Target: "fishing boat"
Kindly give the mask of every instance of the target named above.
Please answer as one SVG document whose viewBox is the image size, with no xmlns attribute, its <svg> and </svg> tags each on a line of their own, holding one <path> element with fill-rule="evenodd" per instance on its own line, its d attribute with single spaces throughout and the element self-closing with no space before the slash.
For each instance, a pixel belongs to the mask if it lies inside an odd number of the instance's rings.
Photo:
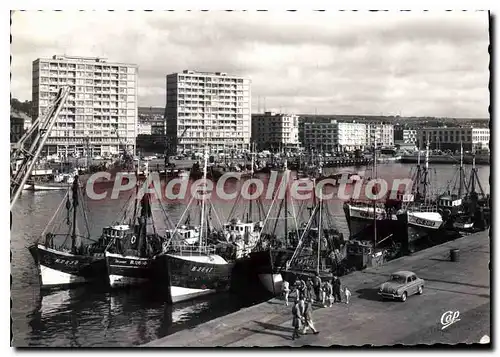
<svg viewBox="0 0 500 357">
<path fill-rule="evenodd" d="M 402 207 L 397 213 L 397 219 L 403 224 L 404 228 L 401 233 L 400 238 L 405 252 L 411 252 L 422 238 L 431 238 L 438 235 L 439 233 L 443 233 L 441 229 L 444 222 L 442 215 L 439 211 L 437 200 L 432 197 L 430 183 L 431 183 L 428 157 L 429 151 L 429 142 L 427 142 L 425 165 L 422 171 L 418 170 L 417 175 L 414 181 L 414 191 L 405 200 Z M 452 200 L 450 205 L 459 205 L 461 201 L 456 201 Z"/>
<path fill-rule="evenodd" d="M 201 199 L 194 199 L 199 196 L 194 194 L 181 217 L 177 226 L 171 230 L 167 230 L 168 241 L 164 244 L 160 253 L 155 256 L 154 261 L 155 276 L 159 286 L 167 287 L 168 299 L 172 304 L 229 289 L 233 264 L 217 254 L 215 245 L 211 242 L 214 233 L 210 229 L 206 215 L 207 196 L 208 192 L 206 187 L 208 158 L 208 152 L 205 150 L 203 172 L 203 181 L 206 185 L 201 185 L 201 189 L 197 194 L 201 195 Z M 199 235 L 197 244 L 187 241 L 185 235 L 181 234 L 185 215 L 192 210 L 194 201 L 199 202 L 201 207 L 200 222 L 199 226 L 191 226 L 191 232 Z"/>
<path fill-rule="evenodd" d="M 285 159 L 281 181 L 264 221 L 260 230 L 258 243 L 248 257 L 248 263 L 251 267 L 249 270 L 255 274 L 264 288 L 270 293 L 275 294 L 281 291 L 283 279 L 282 273 L 286 268 L 286 262 L 290 260 L 297 246 L 299 239 L 297 216 L 293 199 L 291 199 L 291 208 L 289 208 L 289 184 L 290 172 Z M 289 218 L 293 219 L 293 229 L 289 230 Z M 270 216 L 277 211 L 276 217 Z"/>
<path fill-rule="evenodd" d="M 286 264 L 286 269 L 282 274 L 284 279 L 293 284 L 296 279 L 306 279 L 314 276 L 318 276 L 322 279 L 331 280 L 334 275 L 340 275 L 340 268 L 343 257 L 340 252 L 345 242 L 342 234 L 335 227 L 332 219 L 332 215 L 327 205 L 320 196 L 313 208 L 312 212 L 308 221 L 302 229 L 299 229 L 300 239 L 294 252 L 291 258 Z"/>
<path fill-rule="evenodd" d="M 350 234 L 351 239 L 360 240 L 370 240 L 373 233 L 373 229 L 374 221 L 376 221 L 376 227 L 378 236 L 382 237 L 386 237 L 398 231 L 399 225 L 396 214 L 402 206 L 402 202 L 409 198 L 402 192 L 397 192 L 395 199 L 390 199 L 391 192 L 384 202 L 383 200 L 374 201 L 359 199 L 351 199 L 344 203 L 343 207 Z M 373 149 L 375 160 L 371 161 L 373 165 L 372 169 L 373 179 L 378 179 L 377 166 L 377 150 L 375 144 Z M 356 175 L 355 180 L 365 183 L 365 179 Z M 378 186 L 374 185 L 372 191 L 373 194 L 377 194 Z M 369 177 L 366 181 L 369 182 Z M 364 187 L 361 189 L 364 191 Z"/>
<path fill-rule="evenodd" d="M 240 193 L 237 197 L 234 203 L 228 218 L 228 222 L 223 225 L 222 239 L 218 241 L 218 248 L 226 260 L 234 261 L 239 259 L 246 258 L 256 247 L 259 240 L 261 230 L 263 225 L 264 211 L 262 202 L 258 197 L 254 202 L 253 198 L 248 200 L 248 205 L 242 205 L 242 194 Z M 252 153 L 250 172 L 250 178 L 254 178 L 254 153 Z M 254 206 L 256 206 L 258 218 L 254 218 Z M 238 213 L 238 208 L 243 206 L 243 210 Z M 251 195 L 255 192 L 248 192 Z"/>
<path fill-rule="evenodd" d="M 490 226 L 491 216 L 489 202 L 489 197 L 485 194 L 478 176 L 477 169 L 474 157 L 475 153 L 473 150 L 473 158 L 471 171 L 467 183 L 466 174 L 463 165 L 463 149 L 461 149 L 460 162 L 460 166 L 455 177 L 458 182 L 458 190 L 456 188 L 456 181 L 451 190 L 448 186 L 448 193 L 451 194 L 458 191 L 457 196 L 461 199 L 461 204 L 457 210 L 453 211 L 448 208 L 443 212 L 448 221 L 448 226 L 452 224 L 453 228 L 459 231 L 470 232 L 478 230 L 484 230 Z"/>
<path fill-rule="evenodd" d="M 105 282 L 106 272 L 106 264 L 104 252 L 108 242 L 106 236 L 96 240 L 91 240 L 87 213 L 87 209 L 79 183 L 78 176 L 75 176 L 71 187 L 67 192 L 39 240 L 28 248 L 38 266 L 41 288 L 67 287 L 78 284 L 101 281 Z M 66 232 L 57 231 L 54 227 L 59 227 L 66 222 Z M 83 222 L 86 233 L 80 234 Z"/>
<path fill-rule="evenodd" d="M 139 187 L 147 188 L 147 180 L 143 184 L 136 183 L 135 198 L 132 202 L 133 210 L 131 217 L 127 214 L 132 210 L 127 210 L 124 216 L 123 221 L 103 229 L 103 236 L 111 240 L 105 251 L 108 281 L 111 287 L 123 287 L 136 285 L 151 282 L 153 278 L 152 261 L 153 257 L 161 251 L 161 247 L 165 240 L 158 232 L 153 219 L 151 205 L 151 197 L 150 193 L 143 193 L 141 200 L 137 199 L 140 195 Z"/>
</svg>

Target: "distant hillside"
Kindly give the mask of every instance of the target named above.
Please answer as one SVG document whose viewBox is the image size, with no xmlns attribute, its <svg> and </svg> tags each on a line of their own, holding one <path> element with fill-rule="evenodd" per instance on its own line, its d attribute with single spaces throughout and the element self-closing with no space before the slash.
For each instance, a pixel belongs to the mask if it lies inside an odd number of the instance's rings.
<svg viewBox="0 0 500 357">
<path fill-rule="evenodd" d="M 17 99 L 12 97 L 10 103 L 11 107 L 11 111 L 24 113 L 28 115 L 31 115 L 32 106 L 32 102 L 27 100 L 23 102 L 21 102 Z"/>
<path fill-rule="evenodd" d="M 164 107 L 139 107 L 138 110 L 138 114 L 147 115 L 164 115 L 165 109 Z"/>
</svg>

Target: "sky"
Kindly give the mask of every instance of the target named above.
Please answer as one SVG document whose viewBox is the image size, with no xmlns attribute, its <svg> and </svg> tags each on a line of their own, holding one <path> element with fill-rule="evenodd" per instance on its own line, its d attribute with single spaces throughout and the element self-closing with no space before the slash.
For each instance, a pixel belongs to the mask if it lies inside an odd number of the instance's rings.
<svg viewBox="0 0 500 357">
<path fill-rule="evenodd" d="M 488 14 L 484 12 L 393 12 L 383 13 L 327 11 L 269 12 L 184 12 L 125 12 L 27 11 L 12 14 L 11 73 L 11 95 L 23 101 L 31 99 L 31 68 L 33 60 L 58 54 L 104 57 L 111 62 L 136 63 L 139 67 L 139 106 L 165 107 L 165 75 L 186 69 L 204 71 L 218 71 L 247 76 L 252 79 L 252 113 L 262 110 L 306 114 L 433 116 L 439 117 L 488 118 L 489 93 Z"/>
</svg>

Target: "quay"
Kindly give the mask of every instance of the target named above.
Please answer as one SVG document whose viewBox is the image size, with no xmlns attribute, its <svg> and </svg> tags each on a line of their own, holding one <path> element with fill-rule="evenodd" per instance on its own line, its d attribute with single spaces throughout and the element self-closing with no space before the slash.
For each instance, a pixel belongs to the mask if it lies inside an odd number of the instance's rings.
<svg viewBox="0 0 500 357">
<path fill-rule="evenodd" d="M 490 336 L 490 240 L 488 231 L 483 231 L 391 261 L 381 267 L 366 269 L 340 278 L 343 286 L 348 287 L 352 294 L 350 304 L 338 303 L 326 308 L 314 307 L 313 320 L 320 334 L 315 335 L 310 332 L 292 341 L 291 306 L 285 306 L 284 301 L 276 298 L 159 339 L 139 347 L 223 347 L 332 346 L 370 346 L 434 344 L 478 343 L 485 336 Z M 425 280 L 424 295 L 412 295 L 405 302 L 381 300 L 378 296 L 378 288 L 392 273 L 401 270 L 409 270 Z M 450 249 L 459 249 L 459 261 L 450 261 Z M 446 315 L 458 313 L 452 324 L 446 326 Z"/>
</svg>

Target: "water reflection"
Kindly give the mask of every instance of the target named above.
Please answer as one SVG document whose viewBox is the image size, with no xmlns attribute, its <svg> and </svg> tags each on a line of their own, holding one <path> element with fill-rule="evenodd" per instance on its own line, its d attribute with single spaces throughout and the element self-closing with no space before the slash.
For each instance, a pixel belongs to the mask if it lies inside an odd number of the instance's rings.
<svg viewBox="0 0 500 357">
<path fill-rule="evenodd" d="M 172 305 L 165 302 L 165 297 L 150 289 L 131 291 L 114 291 L 80 287 L 75 289 L 56 291 L 40 295 L 39 302 L 29 316 L 31 332 L 28 337 L 29 346 L 77 347 L 84 346 L 98 347 L 140 345 L 155 339 L 215 318 L 221 314 L 235 311 L 245 305 L 234 295 L 227 293 Z"/>
</svg>

